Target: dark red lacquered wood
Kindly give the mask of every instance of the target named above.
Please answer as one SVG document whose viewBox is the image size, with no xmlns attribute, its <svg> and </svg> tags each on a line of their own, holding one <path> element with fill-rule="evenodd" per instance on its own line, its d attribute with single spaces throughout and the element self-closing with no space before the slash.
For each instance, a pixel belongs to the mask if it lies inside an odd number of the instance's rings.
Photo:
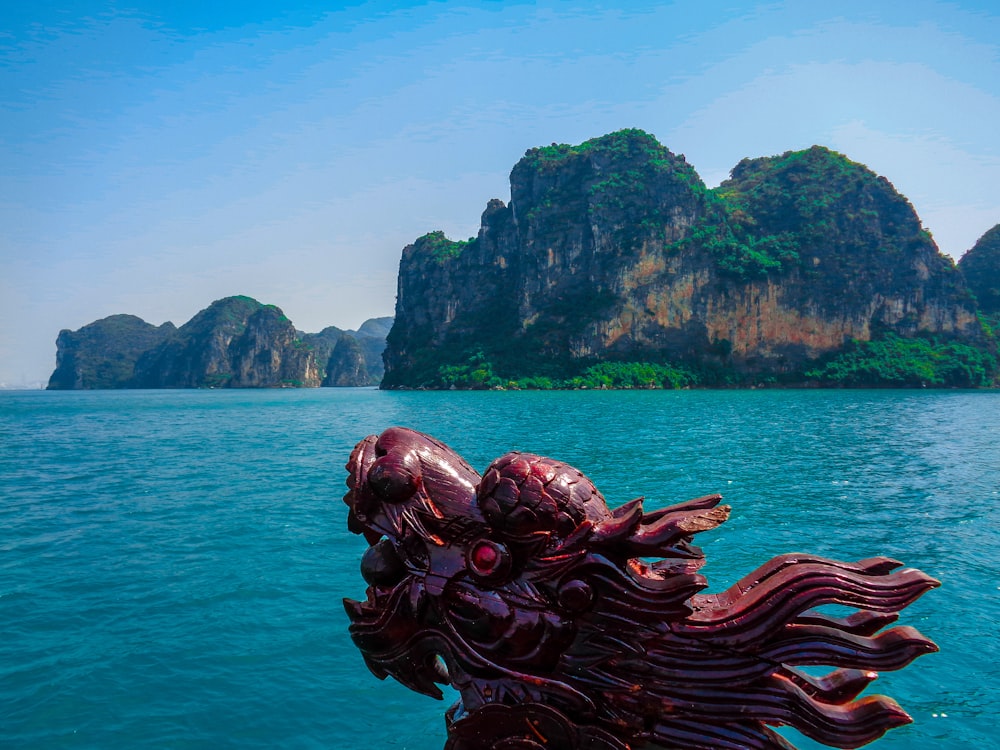
<svg viewBox="0 0 1000 750">
<path fill-rule="evenodd" d="M 861 747 L 911 719 L 892 699 L 877 694 L 857 698 L 880 671 L 900 669 L 937 646 L 910 626 L 893 626 L 898 612 L 939 582 L 886 557 L 845 563 L 802 554 L 779 555 L 719 594 L 704 594 L 703 552 L 691 543 L 694 535 L 724 523 L 730 511 L 715 494 L 647 513 L 640 498 L 611 511 L 592 482 L 572 466 L 533 454 L 510 453 L 495 461 L 481 477 L 448 447 L 426 435 L 399 427 L 362 440 L 348 462 L 348 526 L 371 544 L 360 565 L 368 587 L 365 601 L 344 600 L 352 638 L 377 678 L 391 676 L 413 690 L 441 699 L 440 683 L 452 685 L 462 697 L 446 714 L 449 750 L 540 748 L 567 750 L 631 750 L 665 748 L 768 750 L 793 748 L 771 728 L 788 724 L 824 745 L 841 748 Z M 857 609 L 841 619 L 814 609 L 829 603 Z M 823 677 L 805 673 L 799 666 L 829 666 Z"/>
</svg>

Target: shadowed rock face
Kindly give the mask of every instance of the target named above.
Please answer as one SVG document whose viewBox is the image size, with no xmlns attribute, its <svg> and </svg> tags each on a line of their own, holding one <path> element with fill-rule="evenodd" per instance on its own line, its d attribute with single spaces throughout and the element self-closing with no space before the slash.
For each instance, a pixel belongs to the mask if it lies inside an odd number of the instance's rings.
<svg viewBox="0 0 1000 750">
<path fill-rule="evenodd" d="M 321 365 L 322 386 L 345 386 L 352 387 L 378 385 L 382 378 L 384 371 L 382 355 L 385 349 L 386 336 L 392 325 L 392 317 L 367 319 L 356 331 L 350 330 L 346 331 L 330 326 L 315 334 L 301 333 L 302 341 L 315 350 L 317 362 Z M 356 360 L 359 353 L 362 361 Z M 340 343 L 346 337 L 349 341 Z"/>
<path fill-rule="evenodd" d="M 990 315 L 1000 314 L 1000 223 L 984 234 L 968 252 L 959 260 L 959 266 L 965 277 L 970 289 L 977 298 L 981 311 Z"/>
<path fill-rule="evenodd" d="M 133 385 L 140 388 L 244 387 L 318 386 L 320 379 L 313 352 L 301 342 L 292 324 L 277 307 L 260 303 L 248 297 L 229 297 L 215 302 L 178 329 L 173 336 L 142 356 L 136 364 Z"/>
<path fill-rule="evenodd" d="M 343 334 L 335 346 L 328 362 L 326 374 L 323 381 L 323 386 L 344 387 L 363 386 L 372 384 L 367 368 L 364 355 L 361 346 L 355 338 Z"/>
<path fill-rule="evenodd" d="M 177 330 L 171 322 L 156 327 L 133 315 L 114 315 L 84 326 L 76 331 L 65 329 L 60 332 L 57 341 L 57 364 L 46 387 L 50 390 L 126 388 L 131 381 L 135 364 L 141 355 L 161 343 Z"/>
<path fill-rule="evenodd" d="M 585 363 L 607 359 L 665 361 L 727 369 L 740 378 L 794 374 L 819 357 L 839 350 L 851 339 L 865 341 L 884 329 L 907 337 L 926 332 L 978 343 L 984 336 L 964 281 L 952 262 L 939 252 L 908 202 L 882 177 L 834 152 L 819 147 L 740 163 L 721 186 L 709 191 L 690 165 L 645 133 L 631 129 L 575 145 L 530 149 L 511 172 L 511 202 L 489 201 L 477 237 L 461 243 L 435 231 L 403 249 L 400 267 L 395 323 L 387 339 L 385 387 L 433 385 L 439 367 L 463 363 L 478 349 L 505 375 L 566 374 Z"/>
</svg>

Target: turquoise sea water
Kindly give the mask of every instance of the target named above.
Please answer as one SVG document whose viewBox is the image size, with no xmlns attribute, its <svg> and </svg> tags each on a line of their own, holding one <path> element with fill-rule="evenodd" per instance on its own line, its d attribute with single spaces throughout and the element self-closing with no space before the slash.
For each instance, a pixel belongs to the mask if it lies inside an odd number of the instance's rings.
<svg viewBox="0 0 1000 750">
<path fill-rule="evenodd" d="M 395 423 L 426 431 L 450 444 L 480 470 L 509 449 L 549 454 L 583 469 L 614 505 L 644 494 L 649 508 L 717 491 L 735 508 L 729 523 L 698 538 L 707 555 L 710 590 L 719 590 L 775 554 L 799 550 L 849 560 L 883 554 L 924 570 L 944 582 L 902 614 L 942 647 L 901 672 L 884 674 L 873 687 L 896 698 L 916 719 L 873 745 L 881 750 L 1000 747 L 1000 501 L 1000 394 L 987 392 L 842 391 L 549 392 L 380 392 L 372 390 L 0 392 L 0 748 L 390 748 L 440 750 L 444 739 L 443 704 L 371 676 L 348 638 L 341 597 L 364 597 L 358 562 L 365 545 L 345 529 L 344 464 L 355 441 Z M 802 749 L 820 746 L 791 734 Z"/>
</svg>

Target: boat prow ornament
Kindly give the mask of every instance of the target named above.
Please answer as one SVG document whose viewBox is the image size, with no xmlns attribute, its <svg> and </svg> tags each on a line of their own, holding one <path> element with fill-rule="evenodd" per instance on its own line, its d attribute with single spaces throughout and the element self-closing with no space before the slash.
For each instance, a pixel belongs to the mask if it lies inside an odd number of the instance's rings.
<svg viewBox="0 0 1000 750">
<path fill-rule="evenodd" d="M 880 671 L 900 669 L 937 646 L 910 626 L 892 626 L 899 612 L 939 582 L 884 556 L 847 564 L 800 553 L 777 556 L 720 594 L 704 594 L 703 552 L 691 543 L 693 535 L 724 523 L 730 510 L 714 494 L 646 513 L 641 497 L 612 511 L 589 478 L 566 463 L 527 453 L 510 453 L 494 461 L 482 476 L 446 445 L 420 432 L 396 427 L 358 442 L 348 462 L 348 526 L 370 542 L 360 564 L 368 592 L 365 601 L 345 600 L 352 638 L 377 678 L 392 677 L 413 690 L 440 699 L 442 683 L 457 689 L 461 700 L 447 711 L 447 750 L 496 750 L 785 749 L 794 747 L 772 729 L 786 725 L 827 746 L 854 749 L 911 720 L 893 699 L 880 695 L 858 696 Z M 826 604 L 847 605 L 856 611 L 840 619 L 816 610 Z M 823 677 L 805 672 L 804 666 L 829 668 Z"/>
</svg>

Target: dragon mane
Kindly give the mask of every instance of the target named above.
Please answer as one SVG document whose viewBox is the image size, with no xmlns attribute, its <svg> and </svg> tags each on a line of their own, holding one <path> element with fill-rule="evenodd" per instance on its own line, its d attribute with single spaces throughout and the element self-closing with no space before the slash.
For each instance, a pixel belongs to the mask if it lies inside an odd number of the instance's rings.
<svg viewBox="0 0 1000 750">
<path fill-rule="evenodd" d="M 543 748 L 610 750 L 665 748 L 787 750 L 793 746 L 771 728 L 788 725 L 828 747 L 855 748 L 912 719 L 890 698 L 878 695 L 857 698 L 879 671 L 900 669 L 937 646 L 910 626 L 891 626 L 900 611 L 939 582 L 888 557 L 845 563 L 797 553 L 776 557 L 719 594 L 704 594 L 703 552 L 691 543 L 694 535 L 724 523 L 730 510 L 713 494 L 646 513 L 641 497 L 612 511 L 591 481 L 572 466 L 533 454 L 508 453 L 479 475 L 446 445 L 413 430 L 393 428 L 359 442 L 348 463 L 348 526 L 370 542 L 361 569 L 369 585 L 365 602 L 345 599 L 352 637 L 376 677 L 392 676 L 415 691 L 441 698 L 440 684 L 451 684 L 462 699 L 447 712 L 448 750 Z M 848 617 L 837 618 L 815 609 L 829 603 L 856 608 Z M 820 678 L 800 669 L 806 666 L 831 668 Z"/>
</svg>

